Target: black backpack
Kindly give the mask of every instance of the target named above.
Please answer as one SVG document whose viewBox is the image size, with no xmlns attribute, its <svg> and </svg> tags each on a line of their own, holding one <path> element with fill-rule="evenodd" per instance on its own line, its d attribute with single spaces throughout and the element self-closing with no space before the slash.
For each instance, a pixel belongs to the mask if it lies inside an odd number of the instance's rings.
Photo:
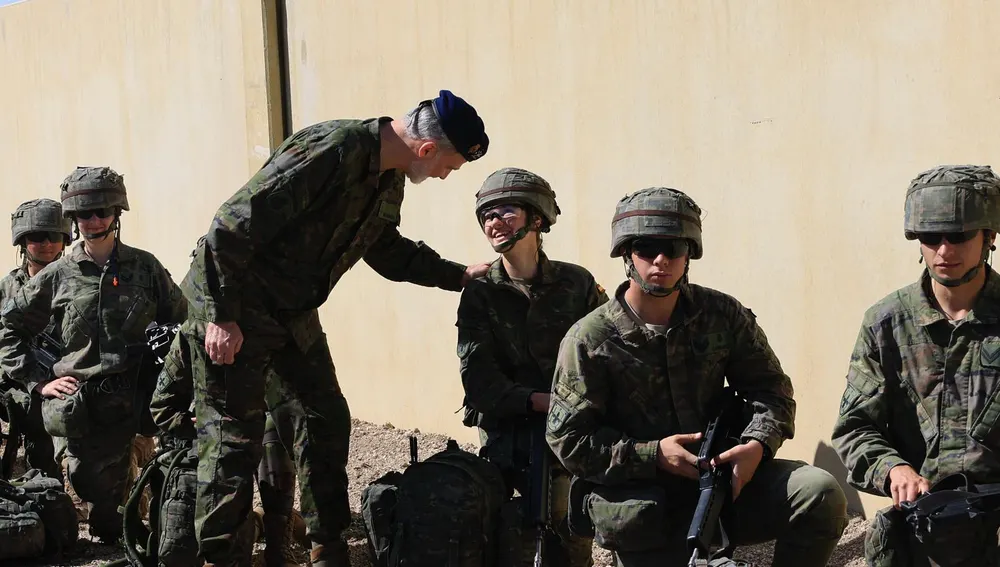
<svg viewBox="0 0 1000 567">
<path fill-rule="evenodd" d="M 421 462 L 416 461 L 416 437 L 410 437 L 411 463 L 403 473 L 390 472 L 369 485 L 363 492 L 361 509 L 373 564 L 377 567 L 492 567 L 496 566 L 498 529 L 501 508 L 506 499 L 504 480 L 496 466 L 472 453 L 462 450 L 454 440 L 449 440 L 446 449 Z"/>
<path fill-rule="evenodd" d="M 20 477 L 9 482 L 0 480 L 0 559 L 36 557 L 61 553 L 75 545 L 78 535 L 78 525 L 77 512 L 70 496 L 66 494 L 61 481 L 46 476 L 38 469 L 31 469 Z"/>
</svg>

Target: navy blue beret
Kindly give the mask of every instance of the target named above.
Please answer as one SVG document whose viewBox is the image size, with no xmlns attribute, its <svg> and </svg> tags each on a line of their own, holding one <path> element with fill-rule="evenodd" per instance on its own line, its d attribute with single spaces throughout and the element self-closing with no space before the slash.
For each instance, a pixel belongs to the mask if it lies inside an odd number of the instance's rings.
<svg viewBox="0 0 1000 567">
<path fill-rule="evenodd" d="M 458 152 L 468 161 L 473 161 L 485 155 L 489 144 L 489 139 L 485 131 L 484 124 L 474 108 L 463 99 L 448 90 L 441 90 L 438 97 L 433 100 L 433 107 L 445 133 Z"/>
</svg>

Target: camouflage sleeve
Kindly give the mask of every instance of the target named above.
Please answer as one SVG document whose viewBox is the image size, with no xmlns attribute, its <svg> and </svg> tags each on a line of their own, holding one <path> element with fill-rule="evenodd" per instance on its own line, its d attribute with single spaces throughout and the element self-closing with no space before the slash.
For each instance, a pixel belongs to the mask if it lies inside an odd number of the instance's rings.
<svg viewBox="0 0 1000 567">
<path fill-rule="evenodd" d="M 181 290 L 172 278 L 168 270 L 157 261 L 154 273 L 158 289 L 158 301 L 156 319 L 156 324 L 181 323 L 187 318 L 187 302 Z"/>
<path fill-rule="evenodd" d="M 861 330 L 851 357 L 846 388 L 841 400 L 839 414 L 832 435 L 833 446 L 848 470 L 848 482 L 857 489 L 876 495 L 889 496 L 888 483 L 888 473 L 895 466 L 909 463 L 891 446 L 888 425 L 891 419 L 891 405 L 886 387 L 886 379 L 881 367 L 879 352 L 871 332 L 866 325 Z"/>
<path fill-rule="evenodd" d="M 476 411 L 503 419 L 515 415 L 529 414 L 528 399 L 535 390 L 516 383 L 503 373 L 496 361 L 494 350 L 494 338 L 490 325 L 487 308 L 483 299 L 477 292 L 475 284 L 471 284 L 462 293 L 458 313 L 458 355 L 460 359 L 460 372 L 465 392 L 465 403 Z"/>
<path fill-rule="evenodd" d="M 194 416 L 192 409 L 194 390 L 188 339 L 189 328 L 190 322 L 185 324 L 175 338 L 165 359 L 150 404 L 150 410 L 154 423 L 162 430 L 182 439 L 193 439 L 197 437 L 194 425 L 191 420 Z"/>
<path fill-rule="evenodd" d="M 588 312 L 593 310 L 607 302 L 609 299 L 604 288 L 595 281 L 593 281 L 588 294 Z"/>
<path fill-rule="evenodd" d="M 765 455 L 773 457 L 785 439 L 791 439 L 794 434 L 794 421 L 796 406 L 793 396 L 793 388 L 790 378 L 784 373 L 776 356 L 770 347 L 765 334 L 757 323 L 754 313 L 739 304 L 733 318 L 734 346 L 727 362 L 726 373 L 727 380 L 746 398 L 752 409 L 752 417 L 742 436 L 743 443 L 755 439 L 765 446 Z"/>
<path fill-rule="evenodd" d="M 43 270 L 4 303 L 0 315 L 0 370 L 14 380 L 23 384 L 30 392 L 39 384 L 51 380 L 52 376 L 37 363 L 31 345 L 31 340 L 45 329 L 50 320 L 53 291 L 53 272 Z"/>
<path fill-rule="evenodd" d="M 461 291 L 465 266 L 441 258 L 439 254 L 421 241 L 415 242 L 402 236 L 395 226 L 385 228 L 378 239 L 364 255 L 364 261 L 384 278 L 397 282 L 404 281 L 428 287 L 436 287 L 450 291 Z"/>
<path fill-rule="evenodd" d="M 242 287 L 255 247 L 268 243 L 299 216 L 319 194 L 325 190 L 341 165 L 342 152 L 340 144 L 323 144 L 319 150 L 314 150 L 311 138 L 314 134 L 307 128 L 286 141 L 245 185 L 218 209 L 205 239 L 205 258 L 209 292 L 202 300 L 206 303 L 203 307 L 210 321 L 232 321 L 241 319 Z"/>
<path fill-rule="evenodd" d="M 546 427 L 546 440 L 564 467 L 574 475 L 602 484 L 619 484 L 632 479 L 651 479 L 656 477 L 658 440 L 640 440 L 632 438 L 605 424 L 611 376 L 606 366 L 592 355 L 585 343 L 574 336 L 572 330 L 561 342 L 554 378 L 552 397 Z"/>
</svg>

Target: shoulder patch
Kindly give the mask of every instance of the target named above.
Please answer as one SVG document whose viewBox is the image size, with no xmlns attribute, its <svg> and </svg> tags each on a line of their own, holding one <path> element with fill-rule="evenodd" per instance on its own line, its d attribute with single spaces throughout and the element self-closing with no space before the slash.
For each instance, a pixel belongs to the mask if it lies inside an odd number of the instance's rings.
<svg viewBox="0 0 1000 567">
<path fill-rule="evenodd" d="M 550 431 L 554 431 L 559 429 L 563 426 L 570 416 L 571 411 L 564 401 L 559 398 L 553 398 L 553 402 L 548 414 L 547 421 L 547 429 Z"/>
</svg>

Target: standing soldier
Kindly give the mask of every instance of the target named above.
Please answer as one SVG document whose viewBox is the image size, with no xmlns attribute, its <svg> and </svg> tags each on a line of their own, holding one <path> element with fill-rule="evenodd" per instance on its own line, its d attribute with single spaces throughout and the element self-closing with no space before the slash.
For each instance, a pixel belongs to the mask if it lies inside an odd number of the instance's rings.
<svg viewBox="0 0 1000 567">
<path fill-rule="evenodd" d="M 192 265 L 182 285 L 191 307 L 191 316 L 180 330 L 180 340 L 187 340 L 194 374 L 199 457 L 196 531 L 203 560 L 218 566 L 245 565 L 249 559 L 240 542 L 250 529 L 246 516 L 252 501 L 252 476 L 261 458 L 266 409 L 270 411 L 285 447 L 294 447 L 294 459 L 315 567 L 348 566 L 347 546 L 340 536 L 350 523 L 346 468 L 350 433 L 350 412 L 339 386 L 317 310 L 346 271 L 362 258 L 384 278 L 457 291 L 470 279 L 484 273 L 487 265 L 467 267 L 444 260 L 425 244 L 402 237 L 398 230 L 405 177 L 417 184 L 429 177 L 444 179 L 453 171 L 485 154 L 489 142 L 475 109 L 447 90 L 438 97 L 421 103 L 403 119 L 334 120 L 306 127 L 285 141 L 250 181 L 219 208 L 207 235 L 199 241 Z"/>
<path fill-rule="evenodd" d="M 542 250 L 541 234 L 550 230 L 560 211 L 549 183 L 534 173 L 518 168 L 503 168 L 486 178 L 476 198 L 476 216 L 491 247 L 502 255 L 491 266 L 485 277 L 469 283 L 463 292 L 458 313 L 458 352 L 465 395 L 466 425 L 479 427 L 485 457 L 500 468 L 509 486 L 535 499 L 537 487 L 529 486 L 530 460 L 550 453 L 544 439 L 545 415 L 548 410 L 551 384 L 560 341 L 571 325 L 608 299 L 589 271 L 577 265 L 549 260 Z M 567 529 L 566 516 L 570 476 L 553 458 L 549 473 L 551 497 L 543 495 L 552 505 L 552 525 L 559 540 L 547 548 L 546 564 L 585 567 L 592 565 L 592 538 L 572 536 Z M 530 566 L 536 549 L 536 534 L 526 529 L 516 543 L 514 565 Z M 533 451 L 532 442 L 541 444 L 541 453 Z"/>
<path fill-rule="evenodd" d="M 72 238 L 72 222 L 64 217 L 59 203 L 50 199 L 36 199 L 20 204 L 11 216 L 12 244 L 19 247 L 22 264 L 0 280 L 0 306 L 10 299 L 36 274 L 59 257 Z M 21 384 L 5 376 L 0 379 L 0 412 L 6 411 L 10 433 L 5 450 L 4 466 L 13 459 L 18 447 L 18 434 L 24 437 L 25 454 L 29 468 L 36 468 L 53 478 L 62 480 L 62 466 L 56 462 L 53 441 L 42 425 L 41 405 L 42 401 L 38 392 L 28 390 Z M 45 330 L 50 334 L 55 330 L 50 325 Z M 2 476 L 6 477 L 12 471 L 4 470 Z"/>
<path fill-rule="evenodd" d="M 1000 482 L 1000 458 L 996 452 L 1000 429 L 996 423 L 1000 408 L 1000 276 L 986 263 L 1000 226 L 1000 180 L 988 166 L 940 166 L 919 174 L 909 185 L 904 204 L 904 235 L 907 240 L 918 240 L 924 269 L 918 281 L 888 295 L 866 311 L 851 360 L 838 420 L 833 433 L 833 443 L 848 471 L 848 481 L 862 492 L 891 497 L 894 506 L 880 511 L 870 526 L 865 548 L 869 564 L 875 567 L 941 565 L 997 565 L 997 514 L 935 530 L 918 543 L 899 510 L 901 503 L 913 501 L 941 479 L 961 472 L 974 484 Z"/>
<path fill-rule="evenodd" d="M 611 257 L 623 257 L 629 280 L 619 287 L 614 298 L 571 327 L 560 347 L 547 426 L 548 442 L 571 474 L 595 483 L 588 514 L 601 541 L 612 544 L 622 567 L 684 565 L 691 554 L 685 540 L 699 497 L 699 461 L 692 452 L 713 415 L 711 405 L 728 383 L 746 400 L 751 417 L 736 446 L 714 457 L 710 466 L 732 464 L 732 494 L 735 500 L 722 519 L 732 544 L 740 545 L 775 540 L 774 567 L 820 567 L 826 565 L 846 524 L 846 498 L 833 476 L 804 463 L 774 458 L 780 445 L 793 434 L 795 405 L 791 381 L 784 373 L 753 313 L 729 295 L 688 282 L 689 261 L 702 258 L 701 210 L 688 195 L 670 188 L 647 188 L 619 200 L 612 223 Z M 730 560 L 712 565 L 736 565 Z"/>
<path fill-rule="evenodd" d="M 106 543 L 116 543 L 122 532 L 122 517 L 118 510 L 127 489 L 129 459 L 142 408 L 135 404 L 140 381 L 152 378 L 140 375 L 141 359 L 131 346 L 145 343 L 145 328 L 152 322 L 180 322 L 186 314 L 186 302 L 167 271 L 152 254 L 123 244 L 120 238 L 120 214 L 129 209 L 123 178 L 109 167 L 79 167 L 60 184 L 63 214 L 71 219 L 84 241 L 70 248 L 65 255 L 45 268 L 3 306 L 0 330 L 0 368 L 19 383 L 43 396 L 42 413 L 45 428 L 65 449 L 69 481 L 77 496 L 90 505 L 89 526 L 91 535 Z M 30 342 L 51 322 L 62 349 L 51 373 L 37 365 Z"/>
</svg>

